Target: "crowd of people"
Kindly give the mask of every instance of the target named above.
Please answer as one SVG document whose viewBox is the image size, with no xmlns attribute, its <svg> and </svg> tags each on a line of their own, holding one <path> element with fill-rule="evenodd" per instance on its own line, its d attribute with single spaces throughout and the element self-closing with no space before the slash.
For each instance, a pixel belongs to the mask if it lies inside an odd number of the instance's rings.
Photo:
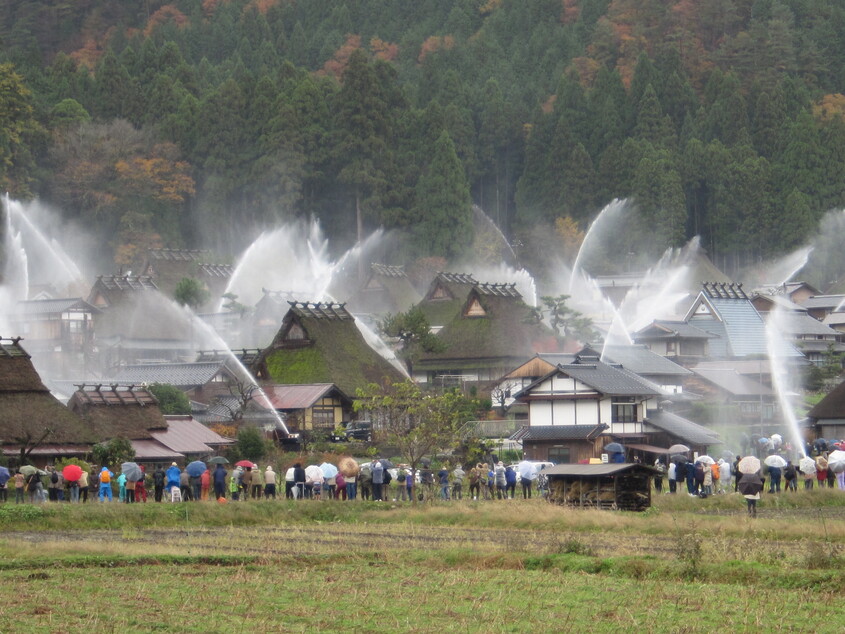
<svg viewBox="0 0 845 634">
<path fill-rule="evenodd" d="M 408 465 L 393 466 L 388 460 L 376 460 L 340 470 L 332 465 L 312 465 L 305 467 L 299 462 L 278 474 L 271 464 L 262 469 L 255 463 L 241 463 L 231 468 L 221 464 L 213 464 L 200 473 L 181 468 L 174 462 L 166 469 L 160 465 L 150 472 L 141 464 L 137 473 L 115 472 L 107 466 L 79 471 L 78 478 L 69 481 L 59 469 L 49 466 L 44 470 L 29 469 L 19 470 L 0 483 L 0 500 L 8 500 L 8 488 L 14 489 L 16 503 L 66 502 L 83 504 L 89 501 L 130 503 L 153 501 L 183 502 L 208 500 L 233 501 L 276 499 L 277 495 L 290 499 L 321 499 L 391 501 L 409 501 L 415 493 L 421 500 L 460 500 L 466 497 L 475 500 L 509 499 L 517 496 L 517 485 L 523 498 L 546 494 L 546 479 L 541 473 L 531 472 L 518 473 L 516 466 L 506 466 L 501 462 L 479 463 L 465 471 L 461 465 L 447 465 L 434 469 L 427 462 L 414 473 Z"/>
</svg>

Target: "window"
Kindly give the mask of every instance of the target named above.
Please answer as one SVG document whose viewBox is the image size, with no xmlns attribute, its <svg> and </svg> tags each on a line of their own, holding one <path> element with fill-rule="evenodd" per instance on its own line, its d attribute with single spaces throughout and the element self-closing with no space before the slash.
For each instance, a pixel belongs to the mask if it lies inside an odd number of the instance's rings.
<svg viewBox="0 0 845 634">
<path fill-rule="evenodd" d="M 320 428 L 334 428 L 335 424 L 334 409 L 333 407 L 321 407 L 317 406 L 312 409 L 312 424 L 315 429 Z"/>
<path fill-rule="evenodd" d="M 570 448 L 562 446 L 551 446 L 548 451 L 548 460 L 557 464 L 566 464 L 570 463 Z"/>
<path fill-rule="evenodd" d="M 617 397 L 612 403 L 612 423 L 628 423 L 637 421 L 637 406 L 632 397 Z"/>
</svg>

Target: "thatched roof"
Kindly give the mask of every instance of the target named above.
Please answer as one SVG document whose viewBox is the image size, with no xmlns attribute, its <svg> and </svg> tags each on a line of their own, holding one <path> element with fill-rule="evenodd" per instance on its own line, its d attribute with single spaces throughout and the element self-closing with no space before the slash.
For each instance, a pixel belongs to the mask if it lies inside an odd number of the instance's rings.
<svg viewBox="0 0 845 634">
<path fill-rule="evenodd" d="M 827 419 L 841 419 L 845 418 L 845 382 L 841 383 L 829 393 L 820 401 L 807 413 L 807 417 L 814 420 Z"/>
<path fill-rule="evenodd" d="M 283 319 L 281 327 L 271 345 L 262 352 L 253 369 L 260 378 L 283 384 L 335 383 L 344 393 L 354 395 L 357 389 L 371 383 L 382 383 L 386 378 L 392 381 L 400 381 L 405 378 L 396 368 L 369 346 L 356 325 L 353 317 L 342 304 L 289 302 L 290 309 Z"/>
<path fill-rule="evenodd" d="M 551 352 L 559 349 L 559 344 L 551 329 L 534 319 L 531 308 L 525 303 L 512 284 L 476 284 L 467 293 L 457 314 L 438 331 L 437 337 L 446 345 L 441 352 L 423 353 L 417 363 L 417 367 L 423 368 L 432 363 L 441 366 L 444 360 L 460 360 L 463 367 L 468 369 L 470 360 L 506 359 L 511 367 L 541 350 Z"/>
<path fill-rule="evenodd" d="M 44 442 L 64 444 L 90 444 L 92 435 L 82 420 L 54 397 L 42 382 L 27 353 L 20 345 L 20 339 L 0 339 L 0 442 L 5 445 L 18 445 L 32 442 L 43 438 Z"/>
<path fill-rule="evenodd" d="M 424 298 L 418 305 L 426 317 L 432 327 L 442 326 L 449 322 L 458 314 L 466 299 L 468 293 L 478 282 L 469 274 L 439 272 L 431 284 Z"/>
<path fill-rule="evenodd" d="M 167 429 L 167 423 L 159 409 L 157 400 L 146 388 L 122 385 L 80 385 L 78 390 L 72 395 L 68 404 L 68 408 L 82 417 L 95 435 L 97 442 L 117 437 L 122 437 L 132 440 L 152 438 L 151 430 Z"/>
<path fill-rule="evenodd" d="M 407 311 L 420 301 L 421 297 L 410 281 L 403 267 L 372 263 L 370 275 L 357 294 L 349 299 L 349 303 L 354 311 L 359 312 L 378 314 L 394 314 Z"/>
</svg>

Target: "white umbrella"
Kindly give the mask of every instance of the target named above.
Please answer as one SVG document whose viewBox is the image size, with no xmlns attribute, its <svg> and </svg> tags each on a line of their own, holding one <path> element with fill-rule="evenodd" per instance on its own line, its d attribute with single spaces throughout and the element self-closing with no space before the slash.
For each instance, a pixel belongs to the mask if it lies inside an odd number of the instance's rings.
<svg viewBox="0 0 845 634">
<path fill-rule="evenodd" d="M 845 451 L 837 450 L 830 453 L 828 457 L 828 468 L 832 470 L 835 473 L 842 473 L 845 469 Z"/>
<path fill-rule="evenodd" d="M 665 453 L 672 454 L 681 454 L 690 451 L 690 449 L 688 446 L 681 444 L 675 444 L 670 447 Z"/>
<path fill-rule="evenodd" d="M 533 479 L 537 476 L 536 471 L 534 464 L 528 461 L 524 460 L 519 462 L 517 468 L 519 474 L 521 478 L 529 479 Z"/>
<path fill-rule="evenodd" d="M 711 465 L 715 464 L 715 460 L 711 457 L 707 455 L 703 455 L 696 458 L 695 462 L 701 462 L 702 464 Z"/>
<path fill-rule="evenodd" d="M 338 468 L 330 463 L 326 462 L 320 465 L 320 468 L 324 477 L 328 479 L 336 476 L 338 472 Z"/>
<path fill-rule="evenodd" d="M 799 468 L 805 475 L 810 474 L 814 474 L 816 471 L 816 464 L 813 458 L 809 457 L 803 457 L 799 462 Z"/>
<path fill-rule="evenodd" d="M 773 444 L 778 445 L 782 444 L 782 436 L 779 434 L 772 434 L 770 438 Z"/>
<path fill-rule="evenodd" d="M 738 465 L 738 471 L 743 474 L 750 474 L 758 472 L 760 470 L 761 466 L 760 460 L 754 456 L 745 456 L 740 461 Z"/>
<path fill-rule="evenodd" d="M 320 467 L 315 465 L 309 465 L 305 470 L 306 482 L 314 484 L 312 483 L 322 482 L 324 476 L 322 471 Z"/>
<path fill-rule="evenodd" d="M 787 463 L 785 459 L 779 455 L 774 454 L 765 458 L 764 462 L 768 467 L 782 468 L 786 467 Z"/>
</svg>

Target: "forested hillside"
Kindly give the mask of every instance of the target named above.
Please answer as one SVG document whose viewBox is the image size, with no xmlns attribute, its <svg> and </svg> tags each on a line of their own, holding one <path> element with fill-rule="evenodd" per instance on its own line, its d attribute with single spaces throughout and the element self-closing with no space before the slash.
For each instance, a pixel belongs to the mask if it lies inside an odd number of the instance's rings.
<svg viewBox="0 0 845 634">
<path fill-rule="evenodd" d="M 563 246 L 575 222 L 583 230 L 599 209 L 615 197 L 631 197 L 639 204 L 642 224 L 630 233 L 649 233 L 661 247 L 698 235 L 716 262 L 729 269 L 800 245 L 828 209 L 845 206 L 845 7 L 838 0 L 421 0 L 414 2 L 375 0 L 177 0 L 167 5 L 156 0 L 6 0 L 0 8 L 0 185 L 16 197 L 39 196 L 86 225 L 114 250 L 117 264 L 129 264 L 139 249 L 152 245 L 240 248 L 259 228 L 293 218 L 317 216 L 331 237 L 345 244 L 377 226 L 404 230 L 409 239 L 397 259 L 459 255 L 472 240 L 470 201 L 479 204 L 511 240 L 534 248 L 522 250 L 527 263 Z"/>
</svg>

